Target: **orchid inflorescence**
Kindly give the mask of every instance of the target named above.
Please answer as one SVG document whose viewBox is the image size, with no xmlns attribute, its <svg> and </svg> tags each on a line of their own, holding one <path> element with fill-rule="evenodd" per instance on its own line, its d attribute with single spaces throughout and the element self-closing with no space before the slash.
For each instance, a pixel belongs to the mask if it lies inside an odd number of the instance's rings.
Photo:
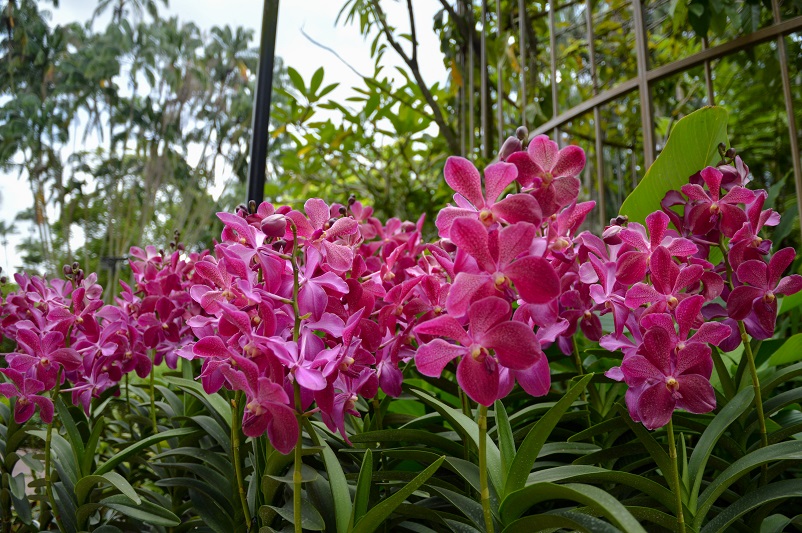
<svg viewBox="0 0 802 533">
<path fill-rule="evenodd" d="M 748 341 L 741 329 L 757 340 L 774 335 L 778 297 L 802 291 L 802 275 L 781 276 L 796 256 L 790 247 L 771 254 L 771 242 L 759 236 L 761 228 L 778 224 L 780 215 L 764 206 L 768 193 L 746 189 L 749 170 L 737 156 L 696 174 L 678 191 L 670 191 L 644 225 L 618 217 L 598 236 L 580 229 L 595 202 L 578 202 L 586 156 L 578 146 L 562 148 L 542 134 L 533 138 L 526 149 L 514 136 L 505 143 L 498 161 L 479 172 L 469 160 L 451 156 L 444 167 L 445 180 L 454 191 L 454 204 L 441 209 L 435 221 L 439 239 L 431 243 L 423 240 L 423 216 L 415 223 L 391 219 L 384 224 L 352 197 L 344 206 L 310 198 L 300 211 L 267 203 L 218 214 L 225 228 L 213 251 L 190 255 L 177 247 L 171 255 L 152 247 L 130 249 L 134 286 L 125 285 L 114 305 L 104 305 L 96 275 L 85 276 L 77 264 L 66 268 L 67 281 L 17 275 L 18 290 L 2 302 L 2 334 L 17 340 L 17 351 L 7 354 L 0 394 L 14 398 L 17 423 L 29 419 L 38 405 L 43 422 L 52 421 L 54 403 L 45 393 L 68 382 L 74 401 L 89 412 L 90 399 L 115 386 L 132 370 L 144 378 L 162 361 L 174 369 L 179 357 L 202 360 L 200 380 L 207 394 L 226 388 L 244 395 L 242 431 L 251 438 L 267 434 L 274 448 L 287 454 L 296 446 L 301 417 L 315 414 L 347 440 L 346 413 L 359 417 L 358 399 L 401 395 L 405 364 L 413 359 L 419 374 L 438 378 L 453 361 L 460 389 L 479 405 L 488 406 L 509 394 L 517 382 L 531 396 L 544 396 L 551 388 L 549 363 L 543 351 L 551 345 L 580 361 L 576 340 L 578 333 L 607 349 L 624 353 L 622 362 L 605 375 L 627 384 L 626 402 L 632 419 L 653 430 L 668 423 L 675 408 L 701 414 L 714 409 L 712 346 L 727 352 Z"/>
</svg>

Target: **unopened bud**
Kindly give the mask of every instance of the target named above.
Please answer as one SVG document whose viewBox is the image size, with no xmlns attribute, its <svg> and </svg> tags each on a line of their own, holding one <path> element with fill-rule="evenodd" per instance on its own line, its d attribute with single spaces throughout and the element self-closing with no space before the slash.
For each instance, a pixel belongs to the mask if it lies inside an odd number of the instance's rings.
<svg viewBox="0 0 802 533">
<path fill-rule="evenodd" d="M 338 211 L 340 214 L 340 215 L 344 216 L 347 214 L 347 210 L 345 207 L 341 206 Z"/>
<path fill-rule="evenodd" d="M 499 153 L 498 157 L 500 161 L 506 161 L 509 156 L 516 152 L 523 151 L 523 146 L 521 140 L 516 137 L 511 136 L 506 139 Z"/>
<path fill-rule="evenodd" d="M 65 276 L 71 276 L 73 272 L 73 270 L 71 266 L 69 265 L 64 265 L 63 268 L 63 272 Z"/>
<path fill-rule="evenodd" d="M 726 151 L 725 156 L 730 159 L 733 159 L 736 155 L 736 151 L 735 149 L 731 147 Z"/>
<path fill-rule="evenodd" d="M 285 234 L 286 228 L 286 219 L 284 215 L 278 214 L 273 214 L 262 220 L 261 227 L 264 234 L 270 237 L 281 237 Z"/>
<path fill-rule="evenodd" d="M 0 284 L 6 284 L 8 280 L 6 276 L 0 276 Z"/>
<path fill-rule="evenodd" d="M 356 201 L 356 199 L 354 195 L 353 194 L 349 196 L 348 203 L 349 206 L 353 205 Z"/>
<path fill-rule="evenodd" d="M 255 213 L 257 209 L 257 206 L 255 200 L 249 200 L 248 205 L 248 212 L 251 213 Z"/>
<path fill-rule="evenodd" d="M 74 262 L 72 265 L 72 269 L 74 270 L 78 270 L 80 267 L 79 263 L 78 262 Z"/>
<path fill-rule="evenodd" d="M 516 129 L 516 137 L 523 142 L 527 139 L 529 134 L 528 130 L 525 126 L 521 126 Z"/>
</svg>

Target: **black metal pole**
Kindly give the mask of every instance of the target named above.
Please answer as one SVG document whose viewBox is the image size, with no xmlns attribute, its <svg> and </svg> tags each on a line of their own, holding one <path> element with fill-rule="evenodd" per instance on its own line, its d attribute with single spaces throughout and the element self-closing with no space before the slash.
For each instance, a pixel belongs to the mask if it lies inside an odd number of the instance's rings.
<svg viewBox="0 0 802 533">
<path fill-rule="evenodd" d="M 253 132 L 251 141 L 248 180 L 248 195 L 247 200 L 254 200 L 257 204 L 263 201 L 264 197 L 268 135 L 272 91 L 275 57 L 275 46 L 277 29 L 279 0 L 265 0 L 261 33 L 260 54 L 255 94 L 255 102 L 252 120 L 252 126 Z"/>
</svg>

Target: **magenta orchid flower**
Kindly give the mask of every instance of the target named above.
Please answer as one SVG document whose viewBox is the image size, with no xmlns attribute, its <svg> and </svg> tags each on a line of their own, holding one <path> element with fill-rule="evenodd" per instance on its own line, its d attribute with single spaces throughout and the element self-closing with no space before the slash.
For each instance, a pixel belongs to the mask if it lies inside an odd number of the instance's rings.
<svg viewBox="0 0 802 533">
<path fill-rule="evenodd" d="M 559 278 L 550 263 L 545 258 L 528 255 L 530 246 L 535 234 L 535 228 L 531 224 L 519 223 L 490 232 L 477 220 L 464 217 L 455 220 L 450 231 L 453 243 L 477 262 L 478 272 L 463 271 L 458 273 L 447 297 L 447 310 L 455 316 L 463 316 L 471 303 L 487 296 L 492 296 L 514 287 L 525 302 L 538 304 L 547 303 L 558 296 L 560 289 Z"/>
<path fill-rule="evenodd" d="M 746 213 L 737 204 L 750 204 L 754 199 L 754 192 L 739 186 L 735 186 L 721 198 L 720 194 L 723 175 L 719 169 L 712 167 L 708 167 L 701 171 L 701 176 L 708 187 L 707 192 L 699 184 L 685 184 L 681 189 L 693 203 L 688 214 L 688 221 L 696 234 L 705 234 L 714 228 L 719 221 L 722 233 L 728 237 L 732 237 L 742 226 L 747 220 Z"/>
<path fill-rule="evenodd" d="M 81 365 L 81 357 L 75 349 L 65 347 L 64 335 L 57 331 L 52 331 L 42 334 L 25 327 L 20 327 L 17 332 L 17 340 L 19 347 L 23 349 L 23 353 L 15 353 L 7 354 L 6 358 L 10 367 L 18 371 L 26 373 L 31 372 L 33 377 L 42 382 L 47 390 L 55 386 L 58 370 L 60 366 L 66 371 L 76 370 Z"/>
<path fill-rule="evenodd" d="M 635 308 L 648 303 L 651 304 L 650 312 L 663 312 L 667 310 L 674 310 L 683 299 L 689 296 L 684 290 L 700 281 L 705 269 L 700 265 L 678 265 L 673 259 L 667 248 L 660 246 L 652 254 L 650 266 L 652 285 L 637 283 L 627 291 L 625 303 L 628 307 Z"/>
<path fill-rule="evenodd" d="M 10 379 L 11 383 L 0 383 L 0 393 L 10 399 L 16 397 L 17 399 L 14 405 L 14 419 L 17 424 L 22 424 L 28 421 L 33 415 L 37 406 L 39 407 L 41 421 L 48 425 L 53 421 L 54 405 L 51 399 L 37 394 L 45 390 L 45 384 L 41 381 L 29 377 L 18 371 L 11 368 L 3 368 L 0 372 Z"/>
<path fill-rule="evenodd" d="M 667 425 L 675 409 L 682 409 L 692 413 L 700 414 L 712 411 L 716 405 L 715 393 L 710 382 L 713 366 L 710 347 L 700 343 L 693 343 L 678 351 L 675 356 L 672 352 L 669 333 L 661 328 L 655 328 L 645 333 L 643 343 L 638 353 L 625 358 L 622 363 L 620 370 L 629 388 L 626 397 L 627 405 L 633 420 L 642 422 L 647 429 L 654 429 Z"/>
<path fill-rule="evenodd" d="M 670 220 L 668 216 L 661 211 L 656 211 L 646 217 L 646 228 L 637 223 L 630 223 L 619 235 L 622 241 L 631 246 L 634 250 L 624 252 L 618 259 L 616 275 L 619 281 L 628 285 L 642 281 L 647 273 L 652 253 L 659 247 L 663 246 L 675 257 L 685 258 L 697 253 L 697 246 L 688 239 L 670 236 L 667 231 Z M 645 231 L 648 227 L 648 239 Z"/>
<path fill-rule="evenodd" d="M 525 188 L 533 188 L 533 194 L 540 204 L 544 217 L 556 213 L 559 208 L 571 204 L 578 196 L 581 185 L 576 176 L 583 170 L 586 160 L 584 152 L 579 146 L 568 146 L 560 150 L 558 144 L 544 135 L 538 135 L 531 140 L 526 151 L 513 153 L 506 159 L 518 168 L 518 181 Z"/>
<path fill-rule="evenodd" d="M 512 225 L 517 222 L 527 222 L 539 225 L 542 217 L 540 207 L 533 197 L 526 194 L 513 194 L 497 202 L 502 192 L 515 180 L 518 174 L 516 167 L 512 164 L 501 162 L 490 165 L 484 171 L 485 192 L 482 191 L 482 182 L 479 172 L 473 164 L 465 158 L 451 156 L 446 162 L 444 171 L 446 183 L 456 192 L 454 199 L 457 207 L 446 207 L 441 210 L 436 220 L 436 225 L 442 238 L 449 238 L 451 226 L 454 220 L 461 217 L 476 218 L 487 227 L 501 220 Z"/>
<path fill-rule="evenodd" d="M 786 296 L 794 294 L 802 290 L 802 276 L 795 274 L 782 278 L 782 273 L 790 266 L 796 255 L 795 250 L 789 247 L 776 252 L 767 264 L 761 260 L 749 260 L 742 263 L 737 270 L 737 278 L 743 285 L 736 287 L 730 294 L 727 301 L 727 310 L 730 317 L 736 320 L 743 320 L 753 313 L 762 331 L 766 336 L 761 335 L 756 337 L 769 338 L 774 332 L 777 315 L 777 296 Z"/>
<path fill-rule="evenodd" d="M 460 345 L 452 344 L 442 339 L 435 339 L 419 348 L 415 358 L 417 368 L 424 376 L 439 377 L 446 365 L 454 359 L 461 358 L 457 367 L 457 381 L 471 399 L 489 407 L 499 396 L 501 367 L 516 370 L 524 370 L 535 364 L 542 355 L 539 342 L 533 331 L 523 323 L 509 320 L 511 308 L 505 300 L 492 296 L 472 303 L 468 312 L 469 329 L 467 333 L 455 318 L 447 315 L 438 317 L 418 325 L 415 329 L 416 334 L 443 337 L 457 341 Z"/>
</svg>

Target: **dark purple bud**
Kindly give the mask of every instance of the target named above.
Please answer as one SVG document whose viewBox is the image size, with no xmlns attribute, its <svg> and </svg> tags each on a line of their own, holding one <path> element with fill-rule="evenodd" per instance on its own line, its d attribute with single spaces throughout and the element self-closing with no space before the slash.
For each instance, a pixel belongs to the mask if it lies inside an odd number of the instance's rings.
<svg viewBox="0 0 802 533">
<path fill-rule="evenodd" d="M 273 214 L 262 220 L 261 227 L 264 234 L 270 237 L 281 237 L 285 234 L 286 228 L 286 219 L 284 215 L 278 214 Z"/>
<path fill-rule="evenodd" d="M 248 212 L 252 214 L 256 212 L 257 208 L 255 200 L 249 200 L 248 205 Z"/>
<path fill-rule="evenodd" d="M 4 276 L 0 276 L 0 284 L 6 284 L 8 280 L 7 277 Z"/>
<path fill-rule="evenodd" d="M 338 211 L 339 211 L 340 215 L 344 216 L 347 214 L 347 210 L 345 207 L 341 206 Z"/>
<path fill-rule="evenodd" d="M 525 126 L 521 126 L 516 129 L 516 136 L 519 140 L 523 142 L 527 139 L 529 134 L 528 130 Z"/>
<path fill-rule="evenodd" d="M 515 137 L 508 137 L 505 141 L 500 151 L 498 156 L 500 161 L 505 161 L 511 155 L 516 152 L 523 151 L 523 146 L 521 140 Z"/>
<path fill-rule="evenodd" d="M 73 272 L 73 270 L 71 266 L 69 265 L 64 265 L 63 268 L 63 272 L 65 276 L 71 276 Z"/>
<path fill-rule="evenodd" d="M 356 199 L 354 195 L 353 194 L 349 196 L 348 203 L 349 206 L 353 205 L 356 201 Z"/>
</svg>

